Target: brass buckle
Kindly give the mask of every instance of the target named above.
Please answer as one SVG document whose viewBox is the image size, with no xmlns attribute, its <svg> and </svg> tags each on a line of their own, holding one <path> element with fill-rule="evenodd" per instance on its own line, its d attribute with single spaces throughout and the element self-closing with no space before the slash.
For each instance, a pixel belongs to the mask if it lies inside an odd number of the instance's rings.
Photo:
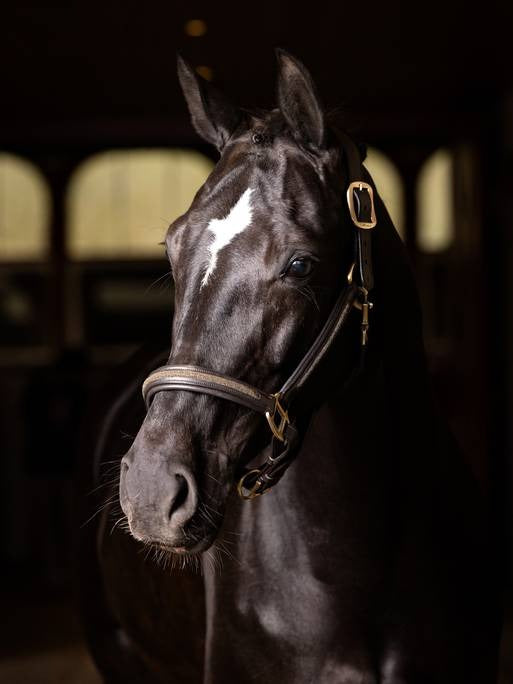
<svg viewBox="0 0 513 684">
<path fill-rule="evenodd" d="M 283 407 L 280 402 L 280 393 L 271 394 L 275 398 L 275 403 L 273 412 L 266 411 L 265 414 L 267 420 L 270 428 L 274 436 L 282 442 L 286 442 L 284 432 L 288 424 L 290 424 L 288 413 Z M 278 413 L 281 418 L 278 426 L 275 421 L 276 413 Z"/>
<path fill-rule="evenodd" d="M 244 474 L 239 481 L 237 485 L 237 490 L 240 497 L 245 500 L 250 500 L 262 495 L 265 494 L 267 490 L 261 491 L 257 491 L 262 485 L 258 478 L 254 485 L 249 490 L 244 483 L 246 478 L 253 474 L 258 473 L 259 475 L 261 471 L 258 469 L 253 469 Z"/>
<path fill-rule="evenodd" d="M 377 223 L 375 212 L 373 192 L 371 185 L 363 181 L 350 182 L 347 192 L 347 199 L 350 215 L 353 222 L 358 228 L 365 229 L 371 229 L 375 227 Z M 356 214 L 354 199 L 354 190 L 360 191 L 365 190 L 368 192 L 371 203 L 371 222 L 359 221 Z"/>
</svg>

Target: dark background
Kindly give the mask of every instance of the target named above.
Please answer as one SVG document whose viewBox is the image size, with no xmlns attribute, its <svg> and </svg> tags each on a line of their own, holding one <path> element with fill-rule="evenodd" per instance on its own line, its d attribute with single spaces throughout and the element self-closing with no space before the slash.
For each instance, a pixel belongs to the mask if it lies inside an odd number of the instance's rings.
<svg viewBox="0 0 513 684">
<path fill-rule="evenodd" d="M 243 106 L 273 106 L 275 73 L 274 47 L 281 45 L 302 59 L 311 70 L 327 107 L 341 107 L 351 132 L 388 155 L 400 171 L 405 191 L 405 239 L 417 276 L 425 313 L 425 336 L 433 378 L 441 404 L 487 496 L 503 555 L 498 573 L 506 578 L 506 621 L 501 682 L 513 682 L 513 638 L 510 572 L 512 407 L 513 389 L 512 301 L 513 297 L 513 4 L 490 2 L 472 8 L 464 2 L 362 3 L 313 3 L 301 10 L 297 3 L 82 3 L 52 4 L 3 3 L 0 12 L 0 149 L 32 161 L 44 175 L 51 189 L 52 207 L 48 259 L 43 262 L 7 262 L 0 253 L 0 436 L 2 465 L 0 519 L 3 614 L 1 680 L 8 682 L 93 682 L 97 680 L 80 643 L 80 630 L 71 602 L 73 579 L 70 548 L 73 535 L 71 482 L 81 420 L 90 398 L 116 365 L 140 343 L 169 329 L 171 296 L 148 306 L 148 312 L 124 310 L 105 317 L 94 298 L 95 286 L 108 278 L 144 289 L 167 271 L 164 260 L 124 260 L 73 262 L 67 252 L 66 193 L 71 174 L 93 153 L 115 149 L 191 147 L 214 159 L 216 155 L 194 135 L 177 82 L 174 56 L 178 49 L 194 64 L 211 67 L 214 81 Z M 449 248 L 435 254 L 422 253 L 416 241 L 416 180 L 424 162 L 441 147 L 453 154 L 454 240 Z M 5 303 L 14 292 L 29 300 L 32 314 L 21 325 Z M 183 31 L 186 21 L 202 18 L 209 29 L 202 37 L 190 37 Z M 45 407 L 63 396 L 62 413 L 49 420 Z M 76 317 L 86 323 L 74 331 Z"/>
</svg>

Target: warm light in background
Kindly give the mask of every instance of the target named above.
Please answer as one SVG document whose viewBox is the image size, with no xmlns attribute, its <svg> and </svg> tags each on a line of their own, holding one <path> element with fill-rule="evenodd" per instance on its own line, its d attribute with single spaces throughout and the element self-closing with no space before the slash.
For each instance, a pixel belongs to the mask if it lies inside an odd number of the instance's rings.
<svg viewBox="0 0 513 684">
<path fill-rule="evenodd" d="M 71 179 L 67 199 L 68 237 L 68 252 L 73 259 L 114 259 L 121 258 L 140 259 L 164 256 L 164 248 L 159 244 L 163 239 L 169 224 L 188 209 L 196 191 L 204 182 L 213 167 L 213 162 L 197 152 L 183 149 L 121 150 L 101 153 L 88 159 L 80 166 Z"/>
<path fill-rule="evenodd" d="M 206 22 L 200 19 L 194 19 L 187 21 L 184 27 L 185 34 L 191 37 L 201 37 L 205 35 L 207 31 L 207 26 Z"/>
<path fill-rule="evenodd" d="M 51 209 L 51 196 L 46 180 L 36 166 L 22 158 L 6 153 L 0 153 L 0 257 L 1 261 L 40 260 L 46 256 L 48 247 L 48 227 Z"/>
<path fill-rule="evenodd" d="M 417 245 L 420 250 L 427 253 L 435 253 L 447 249 L 451 244 L 454 238 L 453 161 L 451 153 L 445 149 L 440 149 L 431 155 L 424 164 L 420 172 L 417 183 Z"/>
<path fill-rule="evenodd" d="M 202 65 L 196 67 L 196 69 L 197 73 L 205 79 L 209 81 L 211 81 L 213 77 L 213 71 L 210 67 Z"/>
<path fill-rule="evenodd" d="M 162 255 L 162 248 L 158 246 L 169 223 L 187 209 L 196 191 L 203 183 L 213 166 L 212 161 L 194 151 L 177 149 L 173 150 L 120 150 L 99 154 L 83 163 L 71 179 L 67 202 L 69 224 L 67 230 L 70 257 L 77 259 L 149 258 Z M 45 178 L 33 164 L 15 155 L 0 153 L 0 259 L 4 261 L 39 260 L 47 256 L 49 244 L 48 228 L 51 210 L 51 195 Z M 432 154 L 421 169 L 417 184 L 417 218 L 416 237 L 418 249 L 426 253 L 435 253 L 448 249 L 454 238 L 453 159 L 449 150 L 441 149 Z M 394 163 L 382 152 L 370 147 L 365 163 L 400 235 L 404 238 L 404 190 L 402 178 Z M 198 67 L 199 73 L 207 67 Z"/>
<path fill-rule="evenodd" d="M 367 156 L 364 163 L 374 181 L 379 194 L 384 203 L 397 230 L 400 236 L 404 239 L 404 195 L 403 182 L 399 172 L 394 164 L 386 155 L 375 148 L 369 147 L 367 152 Z"/>
</svg>

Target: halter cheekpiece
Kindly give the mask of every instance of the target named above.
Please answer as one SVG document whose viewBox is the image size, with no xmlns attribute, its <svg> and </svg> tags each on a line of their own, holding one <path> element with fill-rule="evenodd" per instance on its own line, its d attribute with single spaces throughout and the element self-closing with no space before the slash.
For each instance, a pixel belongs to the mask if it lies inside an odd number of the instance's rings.
<svg viewBox="0 0 513 684">
<path fill-rule="evenodd" d="M 355 143 L 345 134 L 339 133 L 345 152 L 349 182 L 346 195 L 350 218 L 355 226 L 354 247 L 355 256 L 347 277 L 347 283 L 337 299 L 329 316 L 313 343 L 294 371 L 276 393 L 268 394 L 245 382 L 210 370 L 188 365 L 166 365 L 156 369 L 145 380 L 142 387 L 143 398 L 148 409 L 154 395 L 161 391 L 181 390 L 212 395 L 238 404 L 262 414 L 266 419 L 272 434 L 270 453 L 265 462 L 256 468 L 246 470 L 237 485 L 239 495 L 245 499 L 252 499 L 270 490 L 279 480 L 294 459 L 300 444 L 299 434 L 293 418 L 288 414 L 292 398 L 296 396 L 325 356 L 348 319 L 351 310 L 355 307 L 361 310 L 361 345 L 364 350 L 367 343 L 371 303 L 368 298 L 373 286 L 373 277 L 371 247 L 371 231 L 377 224 L 372 186 L 364 181 L 360 155 Z"/>
</svg>

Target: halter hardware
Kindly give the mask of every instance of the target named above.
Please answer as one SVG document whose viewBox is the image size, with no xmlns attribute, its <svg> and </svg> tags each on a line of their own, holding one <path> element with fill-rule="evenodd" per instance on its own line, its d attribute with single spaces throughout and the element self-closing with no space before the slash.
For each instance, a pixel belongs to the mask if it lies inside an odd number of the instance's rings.
<svg viewBox="0 0 513 684">
<path fill-rule="evenodd" d="M 361 328 L 361 346 L 366 347 L 368 339 L 369 317 L 369 313 L 373 306 L 373 305 L 368 299 L 368 292 L 363 286 L 360 290 L 362 297 L 362 301 L 355 300 L 355 307 L 360 309 L 362 313 Z"/>
<path fill-rule="evenodd" d="M 373 307 L 373 303 L 368 300 L 369 291 L 364 287 L 360 287 L 359 291 L 362 299 L 356 298 L 354 299 L 353 306 L 362 312 L 361 329 L 361 346 L 366 347 L 368 340 L 369 318 L 369 314 Z M 353 262 L 348 273 L 347 278 L 348 285 L 353 283 L 353 274 L 356 266 L 356 262 Z"/>
<path fill-rule="evenodd" d="M 148 409 L 155 394 L 160 391 L 181 390 L 211 395 L 229 401 L 257 412 L 266 417 L 272 436 L 270 447 L 265 461 L 256 468 L 250 469 L 246 466 L 236 486 L 240 497 L 249 501 L 266 493 L 278 482 L 298 453 L 301 442 L 301 434 L 294 421 L 289 416 L 289 411 L 294 400 L 303 389 L 333 345 L 340 332 L 346 325 L 353 307 L 361 311 L 361 347 L 364 352 L 367 345 L 370 312 L 372 305 L 368 298 L 373 286 L 371 235 L 370 229 L 376 226 L 373 188 L 369 183 L 359 180 L 348 183 L 347 202 L 351 219 L 356 228 L 355 235 L 355 257 L 347 276 L 347 284 L 340 293 L 327 319 L 309 349 L 278 392 L 269 394 L 248 383 L 215 371 L 188 365 L 167 365 L 155 370 L 144 381 L 142 389 L 143 397 Z M 346 134 L 340 133 L 340 138 L 345 150 L 349 179 L 360 178 L 364 172 L 356 145 Z M 365 355 L 361 354 L 360 369 Z"/>
<path fill-rule="evenodd" d="M 287 427 L 290 423 L 288 413 L 280 403 L 280 393 L 278 392 L 271 395 L 275 399 L 275 403 L 273 412 L 266 411 L 265 416 L 272 432 L 275 437 L 282 442 L 286 441 L 284 433 Z M 280 417 L 279 425 L 277 425 L 275 419 L 277 412 Z"/>
<path fill-rule="evenodd" d="M 251 500 L 268 492 L 270 488 L 259 489 L 263 486 L 260 480 L 261 469 L 253 469 L 244 474 L 240 479 L 237 485 L 237 491 L 240 497 L 245 500 Z M 255 475 L 256 473 L 259 476 L 251 487 L 245 485 L 245 480 Z"/>
<path fill-rule="evenodd" d="M 354 181 L 349 184 L 346 195 L 351 218 L 356 227 L 364 230 L 373 229 L 377 224 L 374 203 L 374 199 L 372 187 L 368 182 L 360 181 Z M 370 221 L 363 221 L 359 219 L 359 215 L 360 211 L 355 208 L 355 198 L 358 203 L 358 207 L 360 207 L 360 201 L 358 193 L 364 192 L 362 191 L 367 191 L 370 202 Z"/>
</svg>

